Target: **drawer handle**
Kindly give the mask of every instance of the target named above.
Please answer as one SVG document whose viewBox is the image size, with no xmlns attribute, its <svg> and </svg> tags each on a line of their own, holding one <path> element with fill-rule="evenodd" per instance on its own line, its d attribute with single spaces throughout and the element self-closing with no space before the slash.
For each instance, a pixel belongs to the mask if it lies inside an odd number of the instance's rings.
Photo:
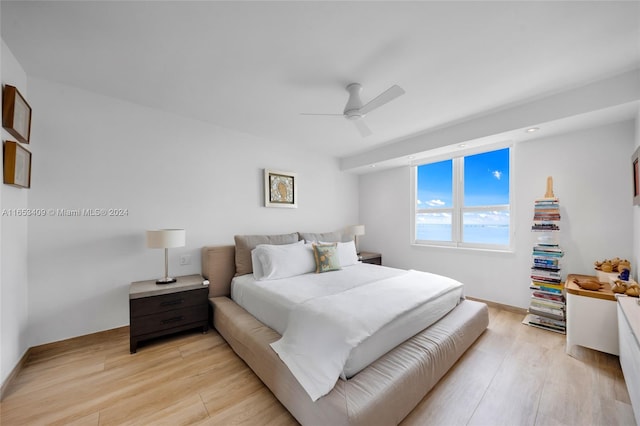
<svg viewBox="0 0 640 426">
<path fill-rule="evenodd" d="M 171 323 L 175 322 L 179 322 L 179 321 L 183 320 L 184 316 L 177 316 L 179 317 L 175 317 L 163 320 L 162 323 L 163 324 Z"/>
<path fill-rule="evenodd" d="M 185 299 L 178 299 L 176 300 L 162 302 L 160 306 L 169 306 L 181 304 L 184 300 Z"/>
</svg>

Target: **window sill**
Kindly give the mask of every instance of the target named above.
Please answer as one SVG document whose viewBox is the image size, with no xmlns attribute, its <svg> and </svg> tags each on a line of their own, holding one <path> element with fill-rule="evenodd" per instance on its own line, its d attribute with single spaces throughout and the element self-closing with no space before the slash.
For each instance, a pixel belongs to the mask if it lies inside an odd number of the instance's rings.
<svg viewBox="0 0 640 426">
<path fill-rule="evenodd" d="M 448 250 L 462 251 L 477 252 L 492 253 L 501 254 L 512 254 L 516 251 L 512 248 L 499 248 L 458 246 L 454 245 L 436 244 L 412 243 L 410 245 L 413 247 L 421 249 Z"/>
</svg>

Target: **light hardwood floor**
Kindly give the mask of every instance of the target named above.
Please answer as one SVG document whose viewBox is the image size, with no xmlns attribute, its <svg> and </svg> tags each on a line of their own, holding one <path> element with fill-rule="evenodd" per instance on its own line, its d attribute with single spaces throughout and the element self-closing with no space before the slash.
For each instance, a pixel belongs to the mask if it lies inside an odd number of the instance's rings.
<svg viewBox="0 0 640 426">
<path fill-rule="evenodd" d="M 3 426 L 53 424 L 94 425 L 125 424 L 154 425 L 158 424 L 235 425 L 297 425 L 293 418 L 214 330 L 207 334 L 191 333 L 157 341 L 141 346 L 136 354 L 129 354 L 128 328 L 121 329 L 35 348 L 0 405 L 0 422 Z M 404 421 L 402 425 L 636 425 L 617 357 L 578 347 L 574 348 L 571 357 L 565 354 L 564 336 L 522 325 L 522 315 L 502 309 L 490 308 L 490 327 L 462 358 Z"/>
</svg>

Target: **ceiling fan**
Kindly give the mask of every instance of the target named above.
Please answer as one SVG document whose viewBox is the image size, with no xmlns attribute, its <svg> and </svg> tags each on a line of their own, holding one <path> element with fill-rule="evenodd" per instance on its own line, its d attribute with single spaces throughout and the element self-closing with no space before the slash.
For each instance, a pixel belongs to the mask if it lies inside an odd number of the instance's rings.
<svg viewBox="0 0 640 426">
<path fill-rule="evenodd" d="M 326 114 L 302 113 L 302 115 L 342 116 L 347 119 L 353 122 L 362 137 L 366 137 L 372 134 L 372 132 L 362 119 L 364 118 L 366 114 L 380 107 L 405 93 L 403 89 L 397 85 L 394 85 L 367 103 L 363 105 L 360 95 L 362 91 L 362 86 L 358 83 L 351 83 L 345 88 L 349 93 L 349 98 L 342 114 Z"/>
</svg>

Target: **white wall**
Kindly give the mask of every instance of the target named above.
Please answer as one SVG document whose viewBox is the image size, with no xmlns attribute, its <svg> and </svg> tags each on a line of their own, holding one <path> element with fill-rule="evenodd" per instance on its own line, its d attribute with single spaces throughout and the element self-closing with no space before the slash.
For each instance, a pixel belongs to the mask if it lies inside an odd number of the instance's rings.
<svg viewBox="0 0 640 426">
<path fill-rule="evenodd" d="M 634 123 L 629 121 L 521 143 L 515 146 L 512 167 L 516 240 L 514 253 L 502 253 L 473 250 L 416 247 L 410 245 L 410 220 L 412 197 L 410 190 L 410 167 L 397 168 L 360 176 L 360 218 L 366 229 L 366 235 L 362 237 L 361 249 L 382 252 L 384 265 L 429 271 L 451 276 L 465 283 L 467 295 L 513 306 L 527 307 L 530 294 L 528 289 L 531 247 L 535 241 L 535 237 L 530 230 L 534 200 L 544 195 L 547 175 L 553 176 L 555 193 L 560 199 L 562 220 L 561 225 L 561 243 L 566 252 L 563 260 L 565 273 L 593 274 L 592 263 L 598 259 L 616 257 L 631 258 L 633 249 L 633 217 L 629 208 L 631 188 L 629 160 L 634 140 Z"/>
<path fill-rule="evenodd" d="M 640 264 L 640 206 L 632 206 L 633 218 L 633 256 L 632 270 L 636 281 L 640 283 L 640 270 L 639 272 Z M 640 109 L 639 107 L 636 119 L 635 138 L 635 145 L 634 150 L 640 146 Z"/>
<path fill-rule="evenodd" d="M 28 344 L 26 336 L 28 316 L 27 303 L 28 292 L 27 277 L 27 217 L 10 216 L 10 212 L 27 207 L 29 189 L 22 189 L 0 183 L 0 207 L 3 212 L 0 221 L 0 383 L 4 383 L 6 378 L 28 348 Z M 1 53 L 1 73 L 2 87 L 7 84 L 17 87 L 21 94 L 30 102 L 27 90 L 27 77 L 23 69 L 4 42 L 2 40 Z M 2 129 L 2 140 L 16 140 L 6 130 Z M 30 145 L 25 148 L 34 151 Z M 37 143 L 37 139 L 32 139 L 33 143 Z"/>
<path fill-rule="evenodd" d="M 339 172 L 337 160 L 318 153 L 291 151 L 271 142 L 171 114 L 39 79 L 29 79 L 30 103 L 35 112 L 33 136 L 38 141 L 28 207 L 48 209 L 119 208 L 129 211 L 125 217 L 66 217 L 49 215 L 29 218 L 29 346 L 121 326 L 128 324 L 128 286 L 131 281 L 159 278 L 163 273 L 163 251 L 145 248 L 145 229 L 184 227 L 187 233 L 187 247 L 170 250 L 170 274 L 182 275 L 200 272 L 200 248 L 205 245 L 233 243 L 233 234 L 304 232 L 326 232 L 358 222 L 358 177 Z M 299 209 L 263 208 L 262 168 L 297 172 L 299 181 Z M 179 267 L 179 255 L 192 254 L 192 265 Z"/>
</svg>

